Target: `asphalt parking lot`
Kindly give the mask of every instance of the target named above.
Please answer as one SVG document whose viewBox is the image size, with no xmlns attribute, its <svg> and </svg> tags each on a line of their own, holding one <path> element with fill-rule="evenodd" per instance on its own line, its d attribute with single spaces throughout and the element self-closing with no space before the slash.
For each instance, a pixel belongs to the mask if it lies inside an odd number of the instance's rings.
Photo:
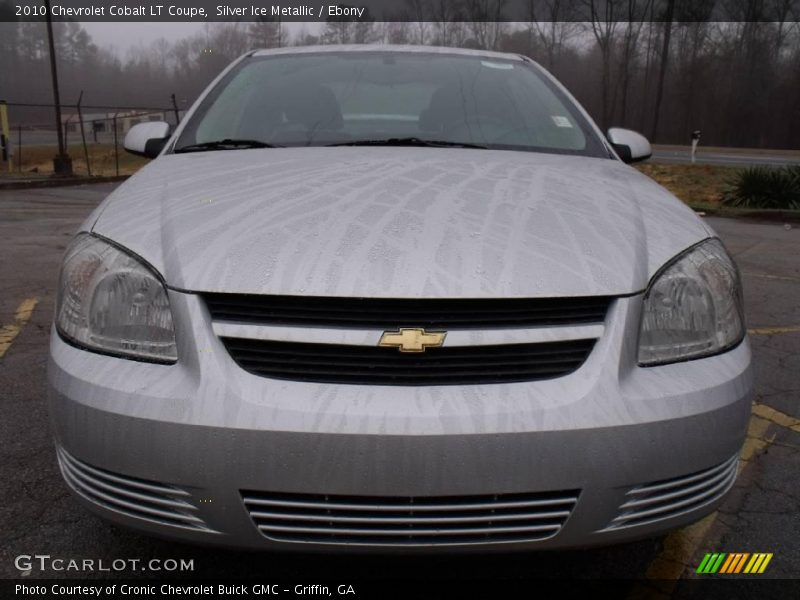
<svg viewBox="0 0 800 600">
<path fill-rule="evenodd" d="M 767 552 L 775 554 L 763 577 L 800 578 L 800 418 L 800 223 L 786 228 L 783 223 L 709 219 L 737 260 L 744 279 L 747 316 L 756 367 L 756 403 L 737 485 L 718 511 L 697 524 L 664 537 L 624 545 L 566 552 L 419 557 L 244 553 L 188 546 L 154 539 L 111 526 L 84 511 L 71 497 L 58 471 L 45 404 L 45 367 L 58 264 L 73 231 L 115 184 L 98 184 L 90 186 L 0 191 L 0 409 L 0 477 L 0 578 L 87 576 L 83 573 L 18 571 L 13 559 L 20 554 L 48 554 L 53 556 L 112 560 L 118 558 L 193 558 L 195 571 L 180 575 L 189 577 L 244 576 L 269 572 L 270 576 L 297 580 L 399 578 L 433 579 L 567 577 L 638 578 L 644 587 L 652 580 L 668 592 L 681 589 L 680 578 L 690 578 L 706 552 Z M 121 573 L 95 573 L 92 577 L 138 577 L 144 574 L 132 571 Z"/>
</svg>

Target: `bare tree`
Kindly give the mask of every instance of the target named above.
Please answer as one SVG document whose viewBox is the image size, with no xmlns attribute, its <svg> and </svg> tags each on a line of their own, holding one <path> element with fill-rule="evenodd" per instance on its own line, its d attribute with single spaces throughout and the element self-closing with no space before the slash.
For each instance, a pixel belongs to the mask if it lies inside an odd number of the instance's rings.
<svg viewBox="0 0 800 600">
<path fill-rule="evenodd" d="M 169 41 L 165 38 L 161 37 L 151 44 L 151 55 L 153 56 L 159 70 L 163 72 L 168 72 L 171 65 L 171 51 L 172 47 Z"/>
<path fill-rule="evenodd" d="M 529 0 L 528 7 L 528 13 L 530 20 L 528 25 L 531 38 L 529 45 L 533 48 L 534 38 L 544 50 L 546 68 L 552 72 L 557 72 L 556 65 L 564 47 L 568 45 L 579 31 L 579 25 L 570 19 L 575 15 L 570 0 Z"/>
<path fill-rule="evenodd" d="M 664 83 L 669 61 L 670 44 L 675 7 L 676 0 L 667 0 L 667 5 L 664 12 L 663 20 L 662 46 L 661 51 L 659 72 L 653 117 L 653 123 L 651 131 L 650 139 L 654 141 L 657 139 L 659 120 L 664 87 Z"/>
<path fill-rule="evenodd" d="M 267 48 L 282 47 L 285 43 L 288 37 L 286 29 L 282 24 L 280 18 L 264 17 L 260 17 L 255 21 L 249 24 L 247 33 L 252 47 L 257 48 Z"/>
<path fill-rule="evenodd" d="M 651 138 L 666 143 L 686 143 L 689 129 L 701 127 L 705 144 L 794 149 L 800 136 L 800 12 L 799 0 L 638 0 L 637 11 L 647 2 L 650 24 L 641 25 L 630 17 L 629 0 L 614 0 L 614 15 L 607 15 L 605 0 L 581 4 L 587 16 L 571 16 L 586 22 L 574 37 L 550 28 L 557 0 L 538 0 L 529 26 L 505 24 L 499 32 L 470 25 L 464 12 L 449 0 L 432 0 L 427 9 L 434 20 L 421 29 L 415 22 L 380 23 L 329 22 L 319 31 L 300 30 L 281 38 L 281 45 L 318 43 L 320 34 L 330 43 L 380 40 L 404 43 L 418 40 L 422 29 L 426 43 L 473 47 L 483 44 L 515 52 L 532 52 L 554 70 L 600 124 L 604 120 L 601 87 L 603 47 L 607 48 L 605 119 L 623 116 L 628 124 L 634 118 L 657 133 Z M 136 106 L 165 106 L 173 92 L 184 107 L 232 60 L 254 45 L 249 23 L 208 25 L 202 32 L 177 40 L 165 40 L 132 48 L 122 60 L 112 48 L 99 48 L 78 24 L 55 23 L 61 60 L 63 97 L 73 99 L 83 90 L 85 105 Z M 42 23 L 0 23 L 0 97 L 10 101 L 35 103 L 49 92 L 49 61 Z M 47 108 L 12 106 L 12 123 L 50 123 Z M 268 38 L 256 45 L 270 45 Z"/>
<path fill-rule="evenodd" d="M 412 37 L 411 24 L 407 21 L 392 21 L 385 24 L 383 39 L 390 44 L 407 44 L 411 43 Z"/>
<path fill-rule="evenodd" d="M 678 71 L 684 75 L 675 90 L 680 92 L 683 117 L 681 128 L 687 136 L 690 130 L 697 129 L 699 124 L 695 123 L 695 103 L 698 95 L 706 92 L 702 87 L 702 83 L 705 79 L 703 75 L 703 49 L 710 49 L 710 23 L 700 21 L 682 22 L 675 27 L 676 43 L 679 50 L 676 57 L 678 65 Z"/>
<path fill-rule="evenodd" d="M 409 22 L 409 42 L 423 45 L 429 43 L 431 33 L 431 29 L 428 22 L 429 14 L 429 3 L 425 0 L 403 0 L 406 7 L 405 12 Z"/>
<path fill-rule="evenodd" d="M 637 56 L 640 36 L 645 19 L 653 0 L 626 0 L 626 7 L 624 27 L 619 55 L 619 89 L 621 93 L 620 108 L 620 123 L 625 123 L 627 118 L 628 98 L 632 74 L 637 64 Z"/>
<path fill-rule="evenodd" d="M 320 36 L 320 41 L 325 44 L 357 44 L 370 43 L 376 41 L 380 38 L 380 34 L 368 9 L 364 9 L 364 15 L 360 18 L 350 16 L 334 17 L 328 17 L 324 28 Z M 341 8 L 353 8 L 343 4 Z"/>
<path fill-rule="evenodd" d="M 309 45 L 316 45 L 320 43 L 319 36 L 309 33 L 303 26 L 290 41 L 288 42 L 298 46 Z"/>
<path fill-rule="evenodd" d="M 651 2 L 650 7 L 650 15 L 645 26 L 647 30 L 647 38 L 645 54 L 645 62 L 641 84 L 640 99 L 641 97 L 639 114 L 640 118 L 639 129 L 644 132 L 648 124 L 647 119 L 650 113 L 649 108 L 649 95 L 651 80 L 651 74 L 656 45 L 656 25 L 653 20 L 656 2 Z"/>
<path fill-rule="evenodd" d="M 433 27 L 433 41 L 437 44 L 443 46 L 458 46 L 462 45 L 465 34 L 464 23 L 458 19 L 462 19 L 462 8 L 459 3 L 449 0 L 433 0 L 429 3 L 431 16 L 434 20 Z"/>
<path fill-rule="evenodd" d="M 601 120 L 602 129 L 608 128 L 613 110 L 610 97 L 612 53 L 615 33 L 619 24 L 617 17 L 620 0 L 584 0 L 589 12 L 589 26 L 600 50 L 602 63 L 601 102 L 602 109 Z"/>
<path fill-rule="evenodd" d="M 480 48 L 494 50 L 498 48 L 501 37 L 505 30 L 505 24 L 502 20 L 504 8 L 508 0 L 465 0 L 464 7 L 464 14 L 468 21 L 475 45 Z"/>
</svg>

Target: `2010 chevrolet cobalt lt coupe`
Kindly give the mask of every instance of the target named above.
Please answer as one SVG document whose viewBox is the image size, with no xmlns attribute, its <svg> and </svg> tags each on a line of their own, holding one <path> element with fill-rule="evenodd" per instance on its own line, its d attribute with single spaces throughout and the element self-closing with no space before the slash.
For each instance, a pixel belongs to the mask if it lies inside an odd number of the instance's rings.
<svg viewBox="0 0 800 600">
<path fill-rule="evenodd" d="M 607 543 L 649 535 L 692 522 L 714 509 L 733 484 L 750 410 L 752 378 L 737 268 L 712 230 L 669 193 L 625 163 L 649 156 L 649 142 L 634 132 L 614 128 L 604 135 L 563 87 L 535 63 L 517 55 L 420 47 L 336 47 L 251 51 L 218 76 L 171 135 L 165 123 L 140 123 L 125 137 L 128 150 L 158 157 L 110 195 L 82 226 L 64 257 L 50 350 L 49 395 L 61 472 L 83 504 L 115 523 L 182 540 L 255 548 L 486 549 L 552 548 Z"/>
</svg>

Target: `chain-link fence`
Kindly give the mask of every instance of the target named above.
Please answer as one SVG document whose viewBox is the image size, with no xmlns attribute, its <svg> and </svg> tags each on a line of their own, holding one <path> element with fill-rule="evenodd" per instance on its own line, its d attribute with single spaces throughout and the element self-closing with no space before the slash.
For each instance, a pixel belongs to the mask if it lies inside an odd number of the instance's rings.
<svg viewBox="0 0 800 600">
<path fill-rule="evenodd" d="M 123 147 L 124 137 L 134 125 L 149 121 L 165 121 L 175 126 L 182 116 L 182 111 L 175 107 L 156 108 L 150 107 L 80 107 L 76 105 L 61 105 L 61 128 L 65 150 L 71 159 L 73 174 L 80 176 L 110 176 L 131 174 L 146 163 L 146 159 L 128 154 Z M 32 177 L 52 175 L 54 166 L 53 159 L 59 151 L 58 134 L 53 117 L 50 123 L 15 118 L 15 113 L 23 113 L 30 108 L 53 109 L 55 105 L 8 103 L 9 134 L 7 142 L 8 154 L 6 164 L 0 163 L 0 176 Z"/>
</svg>

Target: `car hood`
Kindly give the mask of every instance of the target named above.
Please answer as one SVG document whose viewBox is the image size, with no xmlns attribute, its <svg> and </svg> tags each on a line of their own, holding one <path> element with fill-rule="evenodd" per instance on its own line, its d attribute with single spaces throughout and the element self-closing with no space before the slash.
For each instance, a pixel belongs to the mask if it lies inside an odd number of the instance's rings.
<svg viewBox="0 0 800 600">
<path fill-rule="evenodd" d="M 643 290 L 652 274 L 671 257 L 710 233 L 692 211 L 647 177 L 616 160 L 509 151 L 430 148 L 338 147 L 240 150 L 168 155 L 158 158 L 117 189 L 93 216 L 93 231 L 137 253 L 162 274 L 169 286 L 182 290 L 301 295 L 387 297 L 527 297 L 626 294 Z"/>
</svg>

